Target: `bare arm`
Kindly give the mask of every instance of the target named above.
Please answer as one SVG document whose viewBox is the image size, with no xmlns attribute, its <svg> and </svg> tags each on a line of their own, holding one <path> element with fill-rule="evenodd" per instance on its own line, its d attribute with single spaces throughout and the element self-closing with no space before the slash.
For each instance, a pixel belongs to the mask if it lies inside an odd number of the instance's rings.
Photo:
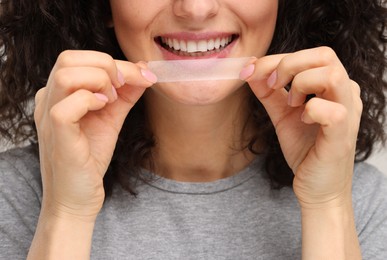
<svg viewBox="0 0 387 260">
<path fill-rule="evenodd" d="M 82 220 L 76 217 L 69 217 L 49 215 L 45 216 L 41 215 L 29 253 L 27 260 L 49 260 L 53 259 L 57 260 L 64 259 L 77 259 L 81 260 L 90 258 L 90 253 L 92 237 L 94 226 L 94 221 L 90 221 Z"/>
<path fill-rule="evenodd" d="M 333 50 L 327 47 L 320 47 L 287 54 L 282 54 L 263 57 L 257 60 L 252 64 L 257 68 L 251 73 L 251 65 L 241 72 L 242 79 L 246 80 L 257 97 L 265 107 L 275 127 L 282 151 L 295 176 L 293 184 L 293 188 L 301 207 L 302 220 L 303 254 L 303 259 L 361 259 L 360 250 L 354 223 L 354 219 L 352 207 L 351 189 L 357 137 L 362 111 L 362 103 L 360 97 L 360 88 L 358 84 L 350 79 L 344 67 Z M 314 95 L 312 99 L 306 100 L 307 95 Z M 289 91 L 284 88 L 290 83 L 291 87 Z"/>
<path fill-rule="evenodd" d="M 89 259 L 94 222 L 102 207 L 105 196 L 103 184 L 103 179 L 111 160 L 120 130 L 125 119 L 130 110 L 144 92 L 153 82 L 146 78 L 146 68 L 142 68 L 139 64 L 116 60 L 104 53 L 92 51 L 65 51 L 59 56 L 47 82 L 47 86 L 38 91 L 36 97 L 35 120 L 38 132 L 40 163 L 43 187 L 43 195 L 42 206 L 36 232 L 29 253 L 29 258 L 38 260 L 47 259 Z"/>
<path fill-rule="evenodd" d="M 302 259 L 349 259 L 353 260 L 362 259 L 361 255 L 359 243 L 355 225 L 351 199 L 347 200 L 343 205 L 326 208 L 306 208 L 301 210 L 302 218 Z"/>
</svg>

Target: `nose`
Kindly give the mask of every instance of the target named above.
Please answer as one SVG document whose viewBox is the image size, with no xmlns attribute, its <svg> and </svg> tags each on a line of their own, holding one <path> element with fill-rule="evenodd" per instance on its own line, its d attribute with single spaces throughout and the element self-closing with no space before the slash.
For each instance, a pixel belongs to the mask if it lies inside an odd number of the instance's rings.
<svg viewBox="0 0 387 260">
<path fill-rule="evenodd" d="M 201 22 L 216 15 L 219 9 L 219 5 L 218 0 L 176 0 L 173 7 L 174 14 L 180 18 L 189 19 L 193 20 L 197 22 Z"/>
</svg>

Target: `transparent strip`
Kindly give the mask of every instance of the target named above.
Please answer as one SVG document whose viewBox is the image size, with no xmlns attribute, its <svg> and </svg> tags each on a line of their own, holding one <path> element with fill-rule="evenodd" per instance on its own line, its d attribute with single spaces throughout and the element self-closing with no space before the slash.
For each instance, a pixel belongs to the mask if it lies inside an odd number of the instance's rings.
<svg viewBox="0 0 387 260">
<path fill-rule="evenodd" d="M 242 57 L 240 58 L 226 58 L 179 60 L 173 60 L 151 61 L 147 63 L 149 69 L 157 76 L 158 82 L 170 82 L 193 81 L 218 80 L 239 79 L 239 75 L 242 68 L 246 66 L 251 57 Z"/>
</svg>

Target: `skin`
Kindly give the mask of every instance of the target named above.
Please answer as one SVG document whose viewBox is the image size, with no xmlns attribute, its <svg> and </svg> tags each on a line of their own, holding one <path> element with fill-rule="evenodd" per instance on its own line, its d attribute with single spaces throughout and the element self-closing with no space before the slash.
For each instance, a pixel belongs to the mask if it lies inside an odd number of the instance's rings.
<svg viewBox="0 0 387 260">
<path fill-rule="evenodd" d="M 239 81 L 203 82 L 168 84 L 158 84 L 147 91 L 145 96 L 153 133 L 157 139 L 159 144 L 155 151 L 157 173 L 169 178 L 184 181 L 210 181 L 229 176 L 243 169 L 252 159 L 252 155 L 244 151 L 237 153 L 233 151 L 241 148 L 240 134 L 247 115 L 246 100 L 248 89 L 241 87 L 243 82 Z M 189 33 L 194 35 L 184 36 L 177 35 L 185 39 L 205 36 L 208 34 L 229 32 L 240 35 L 234 47 L 227 50 L 227 57 L 262 56 L 266 53 L 271 41 L 275 26 L 278 5 L 276 1 L 250 1 L 243 6 L 236 1 L 159 1 L 155 5 L 153 1 L 131 1 L 111 0 L 114 28 L 122 50 L 128 59 L 133 61 L 144 60 L 161 60 L 165 58 L 162 52 L 153 39 L 161 35 L 170 34 Z M 192 147 L 204 147 L 193 152 Z M 129 42 L 127 35 L 134 35 Z M 236 125 L 235 129 L 228 126 Z"/>
<path fill-rule="evenodd" d="M 258 4 L 253 1 L 242 6 L 235 1 L 159 1 L 155 5 L 154 1 L 126 1 L 112 0 L 112 7 L 114 28 L 120 45 L 128 60 L 134 61 L 145 60 L 164 60 L 163 55 L 152 38 L 169 33 L 188 32 L 194 34 L 201 34 L 219 32 L 234 32 L 240 35 L 237 45 L 228 53 L 226 57 L 263 56 L 266 52 L 270 44 L 275 25 L 277 5 L 276 1 L 262 1 Z M 171 88 L 170 84 L 160 84 L 154 91 L 165 95 L 171 101 L 188 104 L 206 104 L 216 102 L 224 98 L 241 86 L 240 82 L 228 82 L 224 84 L 216 84 L 212 81 L 205 84 L 186 84 L 182 83 L 176 84 Z M 131 35 L 131 40 L 127 41 L 127 35 Z M 257 6 L 257 8 L 245 8 L 250 7 Z"/>
<path fill-rule="evenodd" d="M 255 56 L 240 74 L 268 112 L 275 127 L 284 154 L 295 175 L 294 190 L 300 204 L 302 219 L 303 259 L 361 259 L 353 217 L 351 198 L 351 186 L 356 138 L 362 109 L 359 86 L 349 78 L 342 64 L 331 49 L 324 47 L 264 57 L 271 40 L 276 20 L 277 2 L 270 0 L 257 1 L 249 0 L 243 5 L 234 0 L 139 1 L 111 0 L 112 20 L 120 46 L 129 61 L 118 61 L 103 53 L 88 51 L 66 51 L 60 55 L 50 75 L 47 85 L 37 93 L 35 117 L 38 132 L 44 193 L 41 214 L 28 259 L 89 259 L 93 227 L 104 200 L 103 178 L 110 161 L 118 135 L 126 116 L 139 98 L 144 95 L 152 128 L 159 144 L 155 150 L 156 173 L 180 181 L 213 181 L 236 173 L 250 163 L 255 157 L 246 151 L 235 152 L 244 143 L 240 138 L 243 124 L 246 117 L 246 96 L 249 91 L 239 80 L 220 83 L 204 82 L 182 86 L 156 83 L 155 77 L 143 61 L 165 59 L 153 38 L 167 33 L 186 32 L 196 35 L 227 30 L 240 35 L 235 44 L 227 50 L 227 57 Z M 315 98 L 304 104 L 306 94 L 317 94 Z M 292 87 L 289 93 L 283 88 L 291 81 Z M 247 134 L 255 130 L 249 127 Z M 206 147 L 194 150 L 190 147 Z"/>
</svg>

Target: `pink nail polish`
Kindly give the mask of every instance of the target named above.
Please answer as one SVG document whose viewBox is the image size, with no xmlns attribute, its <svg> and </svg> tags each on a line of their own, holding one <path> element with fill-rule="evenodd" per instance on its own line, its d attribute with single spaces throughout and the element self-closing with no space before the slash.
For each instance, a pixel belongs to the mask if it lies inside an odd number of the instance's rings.
<svg viewBox="0 0 387 260">
<path fill-rule="evenodd" d="M 112 86 L 112 92 L 114 100 L 115 100 L 119 97 L 118 96 L 117 92 L 114 86 Z"/>
<path fill-rule="evenodd" d="M 269 88 L 273 88 L 273 87 L 275 84 L 277 80 L 277 71 L 274 71 L 270 76 L 267 81 L 267 85 Z"/>
<path fill-rule="evenodd" d="M 123 86 L 125 84 L 125 80 L 122 73 L 120 73 L 122 72 L 118 70 L 117 73 L 117 78 L 121 86 Z"/>
<path fill-rule="evenodd" d="M 94 93 L 94 94 L 98 100 L 102 101 L 106 103 L 108 102 L 108 97 L 103 94 L 99 93 Z"/>
<path fill-rule="evenodd" d="M 150 82 L 154 84 L 155 83 L 157 82 L 157 77 L 154 73 L 147 69 L 141 69 L 141 73 L 144 78 Z"/>
<path fill-rule="evenodd" d="M 301 115 L 301 121 L 304 122 L 305 122 L 305 111 L 303 111 Z"/>
<path fill-rule="evenodd" d="M 239 78 L 242 80 L 246 80 L 248 78 L 254 73 L 255 69 L 255 64 L 251 64 L 241 70 L 240 75 L 239 73 Z"/>
<path fill-rule="evenodd" d="M 289 91 L 288 94 L 288 98 L 287 102 L 289 106 L 292 106 L 292 102 L 293 98 L 292 95 L 292 91 Z"/>
</svg>

